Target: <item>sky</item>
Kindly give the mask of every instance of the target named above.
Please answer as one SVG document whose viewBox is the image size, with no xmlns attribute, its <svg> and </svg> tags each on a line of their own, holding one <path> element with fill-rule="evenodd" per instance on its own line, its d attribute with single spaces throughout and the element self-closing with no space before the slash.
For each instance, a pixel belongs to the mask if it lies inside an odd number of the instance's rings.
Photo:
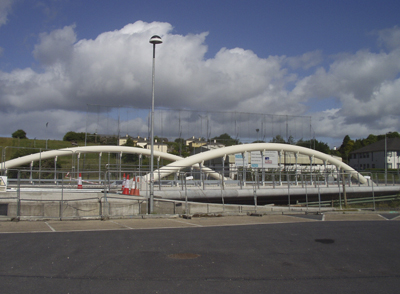
<svg viewBox="0 0 400 294">
<path fill-rule="evenodd" d="M 176 111 L 165 111 L 154 134 L 168 136 L 168 129 L 177 129 L 192 122 L 194 127 L 182 135 L 204 135 L 206 127 L 212 137 L 228 131 L 233 136 L 246 137 L 244 129 L 261 130 L 275 136 L 278 129 L 265 121 L 270 114 L 276 125 L 279 117 L 299 117 L 289 123 L 289 133 L 304 138 L 313 137 L 332 146 L 339 146 L 347 134 L 354 139 L 400 130 L 400 1 L 384 0 L 325 0 L 199 1 L 183 0 L 167 1 L 104 0 L 0 0 L 0 137 L 10 137 L 15 130 L 23 129 L 29 138 L 48 139 L 62 139 L 67 131 L 108 133 L 115 132 L 119 120 L 121 132 L 134 136 L 146 134 L 148 127 L 148 111 L 151 106 L 152 84 L 152 46 L 149 42 L 150 36 L 158 34 L 164 42 L 156 46 L 155 103 L 156 111 L 178 109 L 187 111 L 179 115 L 179 127 L 172 123 L 173 118 L 177 119 Z M 295 130 L 301 120 L 302 128 L 311 129 L 305 133 Z M 234 126 L 241 124 L 241 133 Z M 259 132 L 250 131 L 254 136 L 259 136 Z M 171 130 L 170 136 L 180 134 Z"/>
</svg>

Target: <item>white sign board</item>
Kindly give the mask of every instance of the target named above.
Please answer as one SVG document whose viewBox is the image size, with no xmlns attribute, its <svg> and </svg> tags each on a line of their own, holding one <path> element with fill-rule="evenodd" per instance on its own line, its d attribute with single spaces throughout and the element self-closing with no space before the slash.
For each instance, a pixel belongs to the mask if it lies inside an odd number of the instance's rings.
<svg viewBox="0 0 400 294">
<path fill-rule="evenodd" d="M 247 151 L 245 154 L 244 152 L 245 156 L 243 161 L 243 157 L 242 153 L 235 154 L 235 163 L 236 167 L 243 167 L 243 162 L 246 168 L 248 165 L 248 160 Z"/>
<path fill-rule="evenodd" d="M 251 167 L 254 168 L 261 168 L 263 167 L 262 163 L 262 159 L 261 152 L 259 151 L 252 151 L 251 154 Z"/>
<path fill-rule="evenodd" d="M 279 160 L 278 151 L 265 151 L 263 155 L 264 160 L 263 167 L 266 168 L 277 168 L 279 167 L 278 162 L 279 164 Z"/>
<path fill-rule="evenodd" d="M 7 188 L 7 177 L 5 176 L 0 176 L 0 192 L 6 192 Z"/>
</svg>

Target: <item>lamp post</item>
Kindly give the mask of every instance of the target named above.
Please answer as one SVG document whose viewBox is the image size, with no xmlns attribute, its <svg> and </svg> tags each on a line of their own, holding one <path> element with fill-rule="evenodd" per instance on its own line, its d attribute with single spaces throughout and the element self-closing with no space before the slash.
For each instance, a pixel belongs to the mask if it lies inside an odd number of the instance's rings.
<svg viewBox="0 0 400 294">
<path fill-rule="evenodd" d="M 47 128 L 49 123 L 48 121 L 46 124 L 46 151 L 48 147 L 47 131 Z"/>
<path fill-rule="evenodd" d="M 149 213 L 153 213 L 154 201 L 154 103 L 155 81 L 155 52 L 156 44 L 160 44 L 163 42 L 162 41 L 161 37 L 157 35 L 153 35 L 149 41 L 149 43 L 153 44 L 153 51 L 152 74 L 152 94 L 151 117 L 151 135 L 150 133 L 151 141 L 151 148 L 150 171 L 150 197 L 148 205 L 148 211 Z"/>
</svg>

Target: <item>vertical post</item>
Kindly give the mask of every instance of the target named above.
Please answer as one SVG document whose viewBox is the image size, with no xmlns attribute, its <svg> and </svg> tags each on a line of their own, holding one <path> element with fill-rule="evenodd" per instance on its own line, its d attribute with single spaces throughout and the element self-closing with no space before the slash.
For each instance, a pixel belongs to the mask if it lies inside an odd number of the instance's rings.
<svg viewBox="0 0 400 294">
<path fill-rule="evenodd" d="M 64 175 L 65 174 L 61 173 L 62 180 L 61 185 L 61 198 L 60 205 L 59 210 L 60 208 L 59 214 L 60 220 L 62 220 L 62 216 L 63 202 L 63 191 L 64 179 Z"/>
<path fill-rule="evenodd" d="M 343 170 L 342 179 L 343 191 L 344 203 L 346 209 L 347 207 L 347 202 L 346 187 L 346 182 L 345 173 Z"/>
<path fill-rule="evenodd" d="M 152 74 L 152 90 L 151 113 L 151 132 L 150 136 L 151 140 L 151 148 L 150 171 L 150 195 L 149 200 L 148 211 L 149 213 L 153 213 L 154 203 L 154 105 L 155 83 L 155 54 L 156 44 L 161 44 L 162 42 L 161 38 L 159 36 L 155 35 L 153 36 L 152 36 L 149 42 L 153 45 Z"/>
<path fill-rule="evenodd" d="M 221 176 L 222 174 L 221 181 L 221 189 L 224 189 L 225 187 L 224 188 L 225 184 L 224 178 L 225 170 L 225 162 L 226 156 L 225 154 L 222 158 L 222 172 Z"/>
<path fill-rule="evenodd" d="M 203 185 L 203 190 L 204 188 L 203 176 L 202 167 L 204 163 L 204 162 L 203 160 L 200 164 L 199 162 L 200 170 L 200 186 Z"/>
<path fill-rule="evenodd" d="M 139 171 L 138 169 L 139 173 L 140 178 L 141 176 L 141 172 L 142 158 L 142 154 L 139 154 Z"/>
<path fill-rule="evenodd" d="M 298 156 L 299 152 L 296 152 L 294 153 L 295 157 L 295 184 L 297 187 L 298 183 L 297 175 L 298 165 Z"/>
<path fill-rule="evenodd" d="M 288 188 L 288 202 L 289 212 L 291 208 L 290 203 L 290 180 L 288 171 L 286 171 L 287 182 Z"/>
<path fill-rule="evenodd" d="M 161 177 L 160 172 L 160 155 L 157 159 L 157 165 L 158 175 L 159 187 L 160 192 L 161 190 L 161 179 L 160 175 Z"/>
<path fill-rule="evenodd" d="M 340 177 L 341 179 L 340 173 L 340 169 L 337 168 L 337 181 L 338 185 L 339 199 L 340 211 L 342 208 L 341 196 L 340 185 Z"/>
<path fill-rule="evenodd" d="M 321 198 L 320 189 L 320 185 L 318 181 L 318 196 L 319 208 L 319 212 L 321 212 Z"/>
<path fill-rule="evenodd" d="M 54 159 L 54 183 L 57 184 L 57 160 L 58 156 L 55 156 Z"/>
<path fill-rule="evenodd" d="M 17 218 L 19 221 L 20 213 L 21 206 L 20 191 L 20 170 L 18 170 L 17 177 Z"/>
<path fill-rule="evenodd" d="M 246 175 L 245 160 L 246 152 L 244 152 L 243 154 L 242 152 L 243 168 L 243 174 L 242 178 L 243 182 L 243 186 L 246 186 Z"/>
<path fill-rule="evenodd" d="M 182 174 L 184 178 L 185 192 L 185 213 L 186 215 L 190 214 L 188 212 L 188 203 L 187 188 L 187 182 L 186 175 L 187 174 L 183 173 Z"/>
<path fill-rule="evenodd" d="M 77 174 L 75 178 L 78 178 L 80 170 L 80 153 L 78 153 L 77 156 Z"/>
<path fill-rule="evenodd" d="M 100 152 L 99 155 L 99 184 L 101 181 L 101 164 L 102 152 Z"/>
<path fill-rule="evenodd" d="M 254 201 L 255 209 L 255 213 L 257 213 L 257 197 L 256 186 L 256 182 L 254 174 L 253 176 L 253 193 Z"/>
<path fill-rule="evenodd" d="M 374 183 L 372 179 L 372 173 L 371 175 L 371 180 L 372 190 L 373 204 L 373 208 L 375 212 L 376 208 L 374 193 L 374 185 L 373 187 Z"/>
<path fill-rule="evenodd" d="M 41 160 L 42 150 L 40 147 L 40 152 L 39 156 L 40 154 L 39 165 L 39 178 L 38 176 L 39 180 L 39 186 L 41 183 Z"/>
<path fill-rule="evenodd" d="M 265 163 L 264 154 L 265 150 L 259 152 L 261 152 L 261 161 L 262 167 L 261 165 L 262 171 L 262 186 L 264 186 L 265 185 L 264 181 L 265 183 L 265 176 L 264 161 Z"/>
<path fill-rule="evenodd" d="M 385 177 L 385 186 L 387 186 L 387 137 L 385 132 L 385 143 L 384 158 L 385 156 L 384 161 Z"/>
<path fill-rule="evenodd" d="M 306 208 L 308 212 L 308 198 L 307 183 L 307 179 L 305 182 L 305 187 L 306 201 Z M 302 175 L 302 182 L 303 180 L 303 173 Z"/>
<path fill-rule="evenodd" d="M 33 161 L 31 161 L 30 166 L 30 182 L 32 185 L 33 181 Z"/>
<path fill-rule="evenodd" d="M 223 190 L 224 180 L 224 176 L 222 172 L 221 177 L 221 198 L 223 206 L 223 212 L 225 212 L 224 199 Z"/>
<path fill-rule="evenodd" d="M 282 157 L 281 159 L 282 155 L 281 155 L 283 151 L 278 151 L 279 161 L 279 186 L 283 185 L 282 184 L 281 171 Z"/>
</svg>

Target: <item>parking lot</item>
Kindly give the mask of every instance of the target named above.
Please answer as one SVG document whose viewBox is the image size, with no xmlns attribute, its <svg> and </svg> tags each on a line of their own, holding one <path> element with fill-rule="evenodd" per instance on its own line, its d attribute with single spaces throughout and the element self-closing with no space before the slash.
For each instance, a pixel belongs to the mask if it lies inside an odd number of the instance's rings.
<svg viewBox="0 0 400 294">
<path fill-rule="evenodd" d="M 321 215 L 314 214 L 206 217 L 187 219 L 178 217 L 168 218 L 126 219 L 63 221 L 38 221 L 0 222 L 1 241 L 0 246 L 0 293 L 268 293 L 397 293 L 400 282 L 399 218 L 397 213 L 331 214 Z"/>
</svg>

